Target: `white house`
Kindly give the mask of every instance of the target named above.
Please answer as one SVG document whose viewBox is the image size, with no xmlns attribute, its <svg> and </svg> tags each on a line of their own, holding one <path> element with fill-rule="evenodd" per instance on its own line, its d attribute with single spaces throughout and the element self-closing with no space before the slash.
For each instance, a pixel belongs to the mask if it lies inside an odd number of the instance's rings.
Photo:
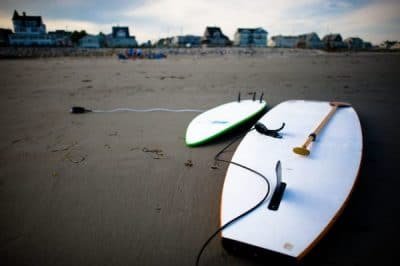
<svg viewBox="0 0 400 266">
<path fill-rule="evenodd" d="M 9 39 L 10 45 L 21 46 L 45 46 L 54 45 L 55 41 L 46 33 L 46 27 L 42 20 L 42 16 L 27 16 L 24 11 L 21 17 L 15 9 L 12 19 L 13 24 L 15 33 L 9 35 Z"/>
<path fill-rule="evenodd" d="M 336 33 L 332 34 L 324 35 L 323 40 L 326 49 L 340 49 L 347 48 L 347 46 L 343 41 L 342 37 L 339 33 Z"/>
<path fill-rule="evenodd" d="M 154 42 L 156 46 L 156 47 L 161 48 L 171 47 L 172 45 L 172 44 L 174 37 L 166 37 L 168 38 L 163 38 L 159 39 Z"/>
<path fill-rule="evenodd" d="M 55 45 L 58 46 L 72 46 L 72 43 L 71 38 L 72 32 L 61 30 L 55 30 L 57 31 L 52 31 L 48 32 L 49 37 L 53 40 Z"/>
<path fill-rule="evenodd" d="M 97 35 L 87 35 L 85 36 L 79 40 L 79 46 L 83 48 L 100 48 L 101 46 L 100 41 L 100 37 Z"/>
<path fill-rule="evenodd" d="M 172 38 L 172 46 L 177 47 L 199 47 L 201 44 L 201 36 L 187 35 L 176 36 Z"/>
<path fill-rule="evenodd" d="M 297 47 L 297 44 L 299 40 L 299 37 L 297 36 L 288 36 L 278 35 L 276 36 L 272 36 L 271 39 L 273 42 L 275 47 L 282 48 L 293 48 Z"/>
<path fill-rule="evenodd" d="M 135 36 L 130 36 L 129 32 L 129 28 L 127 27 L 114 26 L 113 28 L 112 26 L 112 34 L 108 35 L 107 38 L 106 43 L 108 47 L 128 47 L 126 48 L 133 47 L 137 47 L 138 45 Z"/>
<path fill-rule="evenodd" d="M 349 37 L 344 40 L 344 42 L 347 46 L 347 48 L 354 50 L 363 49 L 364 47 L 364 42 L 361 38 L 357 37 Z"/>
<path fill-rule="evenodd" d="M 238 28 L 234 36 L 234 45 L 244 47 L 267 47 L 268 32 L 262 28 Z"/>
<path fill-rule="evenodd" d="M 313 32 L 311 33 L 303 34 L 298 36 L 299 40 L 298 39 L 297 47 L 301 48 L 316 49 L 323 49 L 324 47 L 324 43 L 319 37 L 317 33 Z"/>
</svg>

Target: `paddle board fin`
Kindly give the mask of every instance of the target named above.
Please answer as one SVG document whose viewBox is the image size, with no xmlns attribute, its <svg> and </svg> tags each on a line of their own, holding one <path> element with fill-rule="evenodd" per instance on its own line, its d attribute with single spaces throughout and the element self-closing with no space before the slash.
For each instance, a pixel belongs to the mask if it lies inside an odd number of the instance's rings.
<svg viewBox="0 0 400 266">
<path fill-rule="evenodd" d="M 268 206 L 268 209 L 276 211 L 279 207 L 281 201 L 286 187 L 286 183 L 282 182 L 282 178 L 281 175 L 282 171 L 281 168 L 281 164 L 279 160 L 276 165 L 276 171 L 277 183 L 274 191 L 272 197 Z"/>
<path fill-rule="evenodd" d="M 261 104 L 263 99 L 264 93 L 261 93 L 259 101 L 260 101 Z"/>
</svg>

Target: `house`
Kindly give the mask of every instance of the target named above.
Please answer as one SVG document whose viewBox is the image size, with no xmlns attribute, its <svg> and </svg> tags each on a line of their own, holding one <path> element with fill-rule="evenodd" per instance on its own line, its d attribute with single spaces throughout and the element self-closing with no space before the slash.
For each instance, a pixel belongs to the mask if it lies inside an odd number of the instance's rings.
<svg viewBox="0 0 400 266">
<path fill-rule="evenodd" d="M 222 47 L 231 45 L 231 42 L 227 36 L 223 34 L 223 33 L 219 27 L 206 27 L 206 29 L 202 38 L 201 43 L 209 47 Z"/>
<path fill-rule="evenodd" d="M 151 48 L 153 45 L 151 40 L 148 40 L 148 41 L 141 43 L 140 46 L 142 48 Z"/>
<path fill-rule="evenodd" d="M 168 37 L 166 38 L 162 38 L 156 41 L 155 46 L 159 48 L 164 48 L 173 46 L 172 45 L 172 44 L 174 37 Z"/>
<path fill-rule="evenodd" d="M 324 48 L 324 44 L 319 37 L 320 36 L 314 32 L 310 33 L 304 34 L 298 36 L 298 41 L 297 46 L 298 48 L 317 49 L 322 49 Z"/>
<path fill-rule="evenodd" d="M 356 50 L 363 49 L 364 45 L 364 43 L 362 39 L 358 37 L 349 37 L 344 40 L 344 43 L 347 45 L 348 49 Z"/>
<path fill-rule="evenodd" d="M 372 49 L 373 47 L 371 42 L 364 42 L 363 45 L 363 49 Z"/>
<path fill-rule="evenodd" d="M 12 33 L 12 30 L 8 29 L 4 29 L 0 28 L 0 47 L 5 46 L 9 46 L 9 35 L 13 34 Z"/>
<path fill-rule="evenodd" d="M 234 36 L 234 45 L 242 47 L 266 47 L 267 45 L 267 40 L 268 32 L 262 28 L 238 28 Z"/>
<path fill-rule="evenodd" d="M 43 21 L 41 16 L 27 16 L 25 12 L 20 16 L 15 9 L 12 19 L 13 24 L 14 28 L 14 34 L 9 35 L 9 39 L 10 45 L 21 46 L 47 46 L 54 45 L 54 41 L 46 32 L 46 27 Z"/>
<path fill-rule="evenodd" d="M 201 43 L 201 36 L 188 35 L 184 35 L 182 36 L 176 36 L 172 38 L 172 40 L 171 45 L 175 47 L 188 47 L 186 48 L 193 47 L 200 47 Z"/>
<path fill-rule="evenodd" d="M 400 50 L 400 42 L 397 42 L 391 46 L 390 49 L 393 50 Z"/>
<path fill-rule="evenodd" d="M 99 48 L 101 47 L 101 43 L 100 36 L 96 35 L 87 35 L 83 37 L 79 40 L 79 46 L 82 48 Z"/>
<path fill-rule="evenodd" d="M 387 40 L 383 42 L 378 46 L 381 48 L 385 49 L 389 49 L 398 42 L 394 41 L 391 41 Z"/>
<path fill-rule="evenodd" d="M 115 26 L 111 28 L 113 29 L 111 34 L 106 36 L 106 45 L 113 48 L 120 47 L 120 48 L 125 47 L 127 48 L 132 47 L 137 47 L 138 45 L 135 36 L 130 36 L 129 29 L 130 28 L 126 27 Z"/>
<path fill-rule="evenodd" d="M 297 36 L 288 36 L 278 35 L 276 36 L 272 36 L 271 38 L 273 46 L 277 47 L 278 48 L 293 48 L 297 47 L 297 44 L 299 40 L 299 37 Z"/>
<path fill-rule="evenodd" d="M 336 33 L 337 34 L 329 34 L 323 37 L 323 41 L 326 49 L 340 49 L 347 48 L 346 44 L 344 43 L 342 38 L 340 34 Z"/>
<path fill-rule="evenodd" d="M 48 32 L 49 37 L 54 41 L 54 45 L 56 46 L 67 47 L 72 46 L 72 43 L 71 38 L 72 32 L 61 30 L 55 30 L 57 31 L 52 31 Z"/>
</svg>

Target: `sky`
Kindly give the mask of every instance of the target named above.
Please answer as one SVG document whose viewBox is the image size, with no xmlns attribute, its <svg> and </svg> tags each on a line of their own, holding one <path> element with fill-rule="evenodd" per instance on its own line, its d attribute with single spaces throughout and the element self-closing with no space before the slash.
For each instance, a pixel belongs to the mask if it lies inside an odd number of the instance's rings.
<svg viewBox="0 0 400 266">
<path fill-rule="evenodd" d="M 85 30 L 90 34 L 110 33 L 112 26 L 129 26 L 130 32 L 140 43 L 165 37 L 186 34 L 203 35 L 206 26 L 218 26 L 231 40 L 237 28 L 256 27 L 261 27 L 268 31 L 269 37 L 276 35 L 296 35 L 315 31 L 321 38 L 327 33 L 340 33 L 343 38 L 352 37 L 360 37 L 366 41 L 378 44 L 385 40 L 400 40 L 400 0 L 277 0 L 273 1 L 265 0 L 135 0 L 0 0 L 0 28 L 13 28 L 11 19 L 15 9 L 21 14 L 24 10 L 28 15 L 41 16 L 49 32 L 57 29 L 70 30 Z"/>
</svg>

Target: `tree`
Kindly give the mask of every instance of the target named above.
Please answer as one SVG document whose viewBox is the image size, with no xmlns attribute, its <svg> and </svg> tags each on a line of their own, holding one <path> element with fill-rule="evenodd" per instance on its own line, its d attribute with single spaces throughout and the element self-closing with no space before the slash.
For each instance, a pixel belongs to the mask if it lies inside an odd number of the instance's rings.
<svg viewBox="0 0 400 266">
<path fill-rule="evenodd" d="M 102 47 L 106 47 L 106 35 L 102 32 L 100 32 L 98 36 L 99 36 L 100 46 Z"/>
<path fill-rule="evenodd" d="M 71 38 L 72 43 L 76 45 L 77 44 L 78 44 L 80 39 L 88 35 L 85 30 L 81 30 L 80 32 L 78 31 L 73 31 L 70 38 Z"/>
</svg>

